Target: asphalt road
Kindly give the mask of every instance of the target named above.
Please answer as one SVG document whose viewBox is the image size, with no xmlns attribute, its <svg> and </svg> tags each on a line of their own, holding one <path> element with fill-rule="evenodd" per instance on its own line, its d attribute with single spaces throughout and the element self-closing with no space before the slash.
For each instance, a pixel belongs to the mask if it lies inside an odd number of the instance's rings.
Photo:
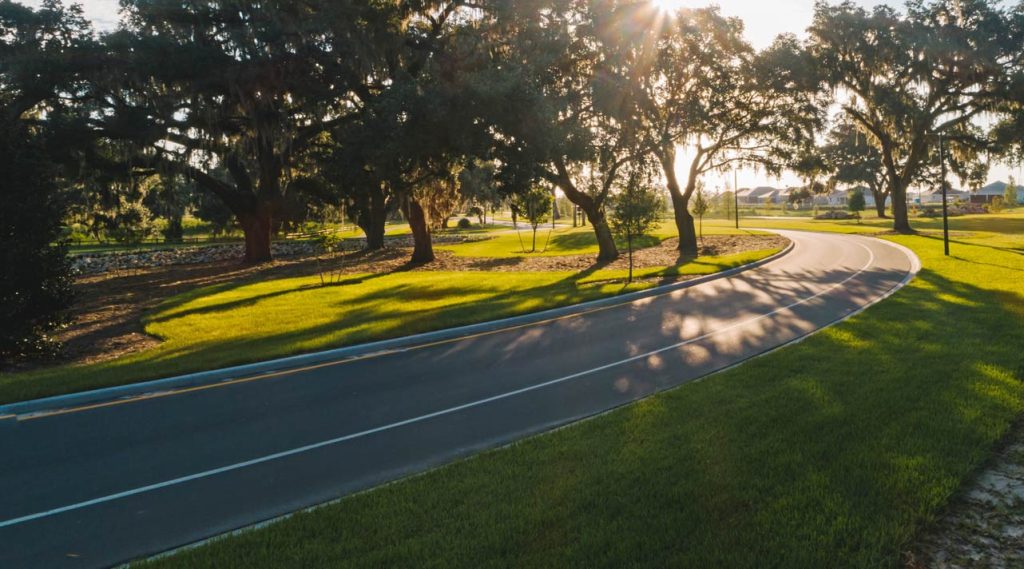
<svg viewBox="0 0 1024 569">
<path fill-rule="evenodd" d="M 101 567 L 166 550 L 314 505 L 606 410 L 701 377 L 807 335 L 870 304 L 898 287 L 912 271 L 913 257 L 893 245 L 865 237 L 783 232 L 797 244 L 791 253 L 759 268 L 663 295 L 546 322 L 345 361 L 292 370 L 244 382 L 101 407 L 0 420 L 0 567 Z"/>
</svg>

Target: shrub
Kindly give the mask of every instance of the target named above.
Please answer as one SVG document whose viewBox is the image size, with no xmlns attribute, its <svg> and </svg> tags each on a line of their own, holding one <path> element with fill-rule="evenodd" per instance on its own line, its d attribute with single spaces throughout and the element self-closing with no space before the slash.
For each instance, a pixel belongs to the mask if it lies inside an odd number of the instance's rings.
<svg viewBox="0 0 1024 569">
<path fill-rule="evenodd" d="M 472 222 L 467 218 L 461 218 L 458 222 L 457 227 L 460 229 L 470 229 L 472 226 Z"/>
<path fill-rule="evenodd" d="M 7 363 L 53 354 L 59 347 L 50 334 L 65 322 L 65 312 L 72 300 L 71 272 L 61 224 L 66 206 L 54 183 L 55 172 L 32 137 L 22 129 L 0 125 L 0 252 L 0 322 L 0 362 Z"/>
<path fill-rule="evenodd" d="M 858 188 L 851 190 L 849 195 L 848 208 L 851 212 L 859 213 L 865 210 L 866 202 L 863 190 Z"/>
</svg>

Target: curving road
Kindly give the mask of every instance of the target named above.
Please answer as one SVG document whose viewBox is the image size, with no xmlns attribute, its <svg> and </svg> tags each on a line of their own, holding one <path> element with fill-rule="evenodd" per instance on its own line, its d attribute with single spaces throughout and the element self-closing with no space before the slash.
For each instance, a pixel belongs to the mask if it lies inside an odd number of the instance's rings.
<svg viewBox="0 0 1024 569">
<path fill-rule="evenodd" d="M 0 567 L 101 567 L 169 549 L 317 504 L 606 410 L 701 377 L 803 337 L 876 302 L 904 284 L 919 267 L 913 254 L 889 243 L 865 237 L 779 231 L 796 243 L 792 252 L 761 267 L 682 290 L 534 324 L 263 375 L 213 387 L 112 404 L 0 418 Z"/>
</svg>

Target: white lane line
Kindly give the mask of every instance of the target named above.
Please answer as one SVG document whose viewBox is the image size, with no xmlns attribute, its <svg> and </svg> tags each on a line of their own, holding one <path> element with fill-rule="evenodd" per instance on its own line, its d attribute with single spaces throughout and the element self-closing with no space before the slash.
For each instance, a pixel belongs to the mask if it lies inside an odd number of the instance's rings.
<svg viewBox="0 0 1024 569">
<path fill-rule="evenodd" d="M 393 423 L 245 461 L 92 499 L 0 522 L 0 528 L 8 527 L 156 490 L 229 472 L 304 453 L 360 438 L 437 418 L 545 388 L 643 359 L 668 351 L 680 348 L 764 319 L 816 299 L 849 282 L 867 270 L 875 261 L 874 251 L 862 243 L 854 242 L 868 252 L 869 260 L 863 267 L 845 279 L 811 296 L 772 311 L 693 338 L 628 358 L 538 384 Z"/>
</svg>

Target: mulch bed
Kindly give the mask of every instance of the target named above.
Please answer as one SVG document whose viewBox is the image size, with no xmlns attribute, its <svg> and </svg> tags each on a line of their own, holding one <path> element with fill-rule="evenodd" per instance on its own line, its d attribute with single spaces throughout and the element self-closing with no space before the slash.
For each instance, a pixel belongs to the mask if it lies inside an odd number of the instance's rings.
<svg viewBox="0 0 1024 569">
<path fill-rule="evenodd" d="M 220 284 L 316 275 L 319 263 L 315 257 L 279 259 L 260 266 L 244 266 L 235 261 L 220 261 L 197 265 L 181 265 L 116 272 L 79 278 L 76 283 L 77 298 L 71 317 L 73 322 L 57 336 L 65 346 L 60 358 L 45 365 L 92 363 L 109 360 L 155 346 L 160 341 L 144 333 L 141 316 L 170 297 L 198 287 Z M 329 262 L 331 269 L 344 273 L 385 273 L 403 271 L 580 271 L 594 268 L 593 255 L 550 257 L 481 258 L 459 257 L 447 251 L 435 250 L 437 261 L 426 265 L 409 266 L 410 249 L 393 248 L 380 251 L 348 253 Z M 789 242 L 785 238 L 773 235 L 705 236 L 700 249 L 700 255 L 726 255 L 749 251 L 783 247 Z M 681 257 L 676 249 L 677 239 L 669 239 L 658 246 L 633 252 L 635 268 L 674 266 L 692 259 Z M 624 253 L 620 259 L 600 268 L 627 269 L 628 262 Z M 30 368 L 20 367 L 12 371 L 23 371 Z"/>
</svg>

